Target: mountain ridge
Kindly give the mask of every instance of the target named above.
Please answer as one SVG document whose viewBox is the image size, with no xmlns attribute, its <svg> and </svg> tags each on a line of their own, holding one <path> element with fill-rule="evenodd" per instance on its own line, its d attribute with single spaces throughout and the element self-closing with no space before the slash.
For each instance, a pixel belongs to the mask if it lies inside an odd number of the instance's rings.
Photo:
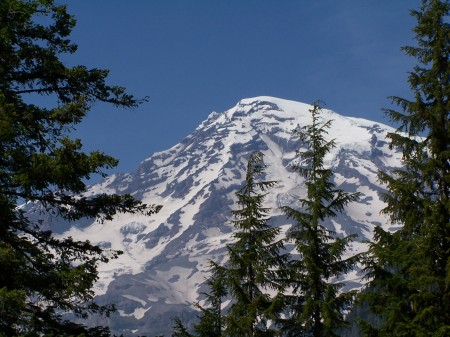
<svg viewBox="0 0 450 337">
<path fill-rule="evenodd" d="M 100 279 L 95 289 L 99 303 L 115 303 L 119 311 L 105 322 L 101 319 L 92 323 L 108 324 L 115 333 L 128 335 L 169 333 L 172 316 L 178 316 L 188 323 L 196 318 L 191 303 L 201 300 L 208 269 L 208 259 L 223 263 L 226 244 L 232 242 L 231 210 L 236 208 L 235 192 L 242 186 L 247 160 L 252 152 L 259 151 L 264 152 L 268 179 L 280 181 L 267 200 L 267 207 L 272 208 L 271 223 L 287 231 L 290 223 L 278 209 L 280 205 L 296 205 L 296 200 L 305 195 L 304 179 L 290 168 L 297 160 L 296 151 L 304 145 L 292 136 L 292 130 L 311 123 L 310 105 L 267 96 L 242 99 L 233 107 L 221 113 L 214 112 L 189 135 L 168 150 L 156 152 L 141 162 L 135 172 L 114 175 L 91 187 L 86 195 L 94 195 L 101 192 L 128 193 L 150 204 L 162 204 L 164 209 L 152 217 L 120 215 L 107 224 L 88 220 L 66 226 L 60 235 L 69 235 L 79 240 L 89 240 L 103 247 L 123 250 L 124 254 L 117 259 L 99 267 Z M 391 127 L 364 119 L 343 116 L 323 108 L 322 120 L 333 120 L 328 136 L 336 140 L 336 147 L 325 159 L 325 164 L 334 169 L 336 186 L 350 192 L 361 191 L 362 197 L 359 202 L 349 206 L 344 213 L 324 224 L 339 235 L 357 234 L 358 236 L 349 253 L 364 251 L 366 247 L 363 241 L 371 238 L 373 228 L 378 225 L 386 226 L 387 219 L 379 214 L 384 205 L 380 196 L 385 191 L 376 178 L 378 170 L 388 171 L 401 165 L 400 153 L 390 150 L 385 135 L 395 130 Z M 348 289 L 361 286 L 361 270 L 356 268 L 346 278 Z"/>
</svg>

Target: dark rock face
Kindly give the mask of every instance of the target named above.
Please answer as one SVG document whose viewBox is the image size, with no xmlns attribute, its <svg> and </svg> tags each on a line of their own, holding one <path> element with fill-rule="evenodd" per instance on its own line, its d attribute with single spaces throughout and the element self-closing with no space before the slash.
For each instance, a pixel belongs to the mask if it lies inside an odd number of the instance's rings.
<svg viewBox="0 0 450 337">
<path fill-rule="evenodd" d="M 298 197 L 305 197 L 304 180 L 290 168 L 296 161 L 296 151 L 302 149 L 303 144 L 292 136 L 292 129 L 310 124 L 309 105 L 267 97 L 244 99 L 231 109 L 222 113 L 214 113 L 191 134 L 169 150 L 156 153 L 141 163 L 135 173 L 116 175 L 91 188 L 91 194 L 107 191 L 132 194 L 150 204 L 160 204 L 164 206 L 160 213 L 149 218 L 138 216 L 121 216 L 106 225 L 97 224 L 92 219 L 73 224 L 64 224 L 58 231 L 78 239 L 88 239 L 105 247 L 123 250 L 124 255 L 101 268 L 97 299 L 101 303 L 114 303 L 119 311 L 106 322 L 117 335 L 170 335 L 173 317 L 178 316 L 188 325 L 194 321 L 197 313 L 191 303 L 202 300 L 201 292 L 206 290 L 203 283 L 208 274 L 208 260 L 222 262 L 226 244 L 232 241 L 231 209 L 235 209 L 235 192 L 242 186 L 247 160 L 253 151 L 263 151 L 267 166 L 267 179 L 280 181 L 267 200 L 267 206 L 273 209 L 271 224 L 287 230 L 290 224 L 277 208 L 283 204 L 298 207 Z M 328 136 L 335 139 L 337 147 L 326 159 L 326 164 L 334 168 L 336 185 L 349 192 L 360 191 L 363 195 L 360 201 L 349 206 L 344 213 L 324 224 L 338 235 L 358 234 L 350 253 L 365 249 L 363 241 L 371 238 L 373 227 L 380 225 L 386 226 L 387 222 L 379 213 L 383 206 L 380 196 L 385 190 L 377 181 L 377 170 L 388 171 L 401 165 L 399 155 L 388 148 L 386 138 L 389 127 L 365 120 L 343 117 L 325 109 L 323 120 L 334 120 Z M 359 269 L 347 277 L 347 288 L 357 288 L 361 283 Z M 47 218 L 43 221 L 51 228 L 51 219 Z"/>
</svg>

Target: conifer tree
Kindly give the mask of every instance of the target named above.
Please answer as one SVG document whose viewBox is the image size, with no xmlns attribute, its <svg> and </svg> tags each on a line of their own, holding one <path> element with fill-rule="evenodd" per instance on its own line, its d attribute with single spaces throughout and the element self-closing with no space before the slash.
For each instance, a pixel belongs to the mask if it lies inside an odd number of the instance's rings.
<svg viewBox="0 0 450 337">
<path fill-rule="evenodd" d="M 224 324 L 225 324 L 222 312 L 222 300 L 227 294 L 227 292 L 223 278 L 223 268 L 211 260 L 210 264 L 211 268 L 211 275 L 208 280 L 207 283 L 211 293 L 204 293 L 207 305 L 206 307 L 197 302 L 195 305 L 200 310 L 199 321 L 193 326 L 197 337 L 221 337 Z"/>
<path fill-rule="evenodd" d="M 173 328 L 171 337 L 194 337 L 196 336 L 188 332 L 188 330 L 179 317 L 176 317 L 174 320 Z"/>
<path fill-rule="evenodd" d="M 222 300 L 227 294 L 226 286 L 225 286 L 223 273 L 224 271 L 222 267 L 211 261 L 210 265 L 211 265 L 212 274 L 207 283 L 211 293 L 204 294 L 206 297 L 206 302 L 209 303 L 209 307 L 204 307 L 197 303 L 196 302 L 196 307 L 200 309 L 201 313 L 199 321 L 195 326 L 195 331 L 199 337 L 221 337 L 225 323 L 222 311 Z"/>
<path fill-rule="evenodd" d="M 294 134 L 307 145 L 308 150 L 297 153 L 301 162 L 293 168 L 306 178 L 307 197 L 299 199 L 299 209 L 288 206 L 281 207 L 285 214 L 295 221 L 288 233 L 288 239 L 292 240 L 299 255 L 299 259 L 290 261 L 290 285 L 292 289 L 292 295 L 288 296 L 286 312 L 287 318 L 283 320 L 283 330 L 286 336 L 311 336 L 315 337 L 330 336 L 336 336 L 337 329 L 346 326 L 343 315 L 352 303 L 355 292 L 339 293 L 345 284 L 338 282 L 332 282 L 332 278 L 341 276 L 350 271 L 358 259 L 358 255 L 344 259 L 343 255 L 354 235 L 350 235 L 343 238 L 335 237 L 334 232 L 323 225 L 323 221 L 327 218 L 333 217 L 343 210 L 348 203 L 355 201 L 359 198 L 359 193 L 350 193 L 337 189 L 333 181 L 333 171 L 325 166 L 324 158 L 335 146 L 334 140 L 326 140 L 325 137 L 332 121 L 320 122 L 319 117 L 322 108 L 315 102 L 311 111 L 313 124 L 294 130 Z"/>
<path fill-rule="evenodd" d="M 233 303 L 227 314 L 225 336 L 234 336 L 250 337 L 259 336 L 273 336 L 275 332 L 272 328 L 268 327 L 268 320 L 276 317 L 278 302 L 276 298 L 272 298 L 268 293 L 269 290 L 280 291 L 279 274 L 283 268 L 287 256 L 281 253 L 284 247 L 283 241 L 278 239 L 281 230 L 268 224 L 270 209 L 262 206 L 267 194 L 267 190 L 275 185 L 275 181 L 264 181 L 265 167 L 263 160 L 263 155 L 260 151 L 252 154 L 248 162 L 245 183 L 243 187 L 237 192 L 238 204 L 241 208 L 233 211 L 234 218 L 233 222 L 235 229 L 234 236 L 236 240 L 233 244 L 228 246 L 228 260 L 224 267 L 224 279 Z"/>
<path fill-rule="evenodd" d="M 223 273 L 225 269 L 214 262 L 210 261 L 211 275 L 207 281 L 210 293 L 203 293 L 207 306 L 202 306 L 198 302 L 194 304 L 200 311 L 199 320 L 193 327 L 195 334 L 189 333 L 187 328 L 179 318 L 175 319 L 172 333 L 172 337 L 221 337 L 224 325 L 225 324 L 222 312 L 222 298 L 228 294 L 225 286 Z"/>
<path fill-rule="evenodd" d="M 366 263 L 367 276 L 371 281 L 363 298 L 370 304 L 373 312 L 381 318 L 381 324 L 362 324 L 367 336 L 450 336 L 450 330 L 450 180 L 450 65 L 449 58 L 450 46 L 449 1 L 422 0 L 420 9 L 410 12 L 418 21 L 414 29 L 417 46 L 403 47 L 406 54 L 416 59 L 418 63 L 409 75 L 408 81 L 413 93 L 413 100 L 392 96 L 392 100 L 402 111 L 386 110 L 387 115 L 399 126 L 396 132 L 389 135 L 392 147 L 402 150 L 404 167 L 391 173 L 380 172 L 380 180 L 386 184 L 388 192 L 384 197 L 387 205 L 384 211 L 390 218 L 392 224 L 401 225 L 401 229 L 393 234 L 380 228 L 376 228 L 374 241 L 370 249 L 371 256 Z"/>
<path fill-rule="evenodd" d="M 265 174 L 265 167 L 262 152 L 256 152 L 251 155 L 247 165 L 245 184 L 236 194 L 240 208 L 233 211 L 235 231 L 233 235 L 236 241 L 228 247 L 228 260 L 223 267 L 211 261 L 212 276 L 207 283 L 212 293 L 205 294 L 210 306 L 205 308 L 196 303 L 201 312 L 198 323 L 194 325 L 195 335 L 190 334 L 179 319 L 175 320 L 173 336 L 184 337 L 190 337 L 194 336 L 203 337 L 238 336 L 242 337 L 275 336 L 275 331 L 268 327 L 268 320 L 277 316 L 281 310 L 281 304 L 278 297 L 274 298 L 268 295 L 269 290 L 281 291 L 280 275 L 284 274 L 283 267 L 287 257 L 280 252 L 284 249 L 283 240 L 277 238 L 281 229 L 272 227 L 268 223 L 270 209 L 262 206 L 267 194 L 267 190 L 274 186 L 277 182 L 261 180 Z M 225 316 L 221 311 L 222 298 L 229 295 L 232 300 L 232 305 Z"/>
<path fill-rule="evenodd" d="M 67 12 L 65 6 L 55 4 L 53 0 L 1 0 L 0 5 L 0 266 L 0 334 L 7 336 L 78 335 L 92 336 L 109 335 L 108 328 L 90 328 L 65 320 L 61 314 L 71 312 L 84 319 L 92 313 L 108 314 L 112 307 L 94 304 L 92 287 L 97 278 L 97 264 L 118 256 L 120 252 L 103 249 L 88 242 L 77 241 L 71 238 L 58 238 L 28 217 L 17 205 L 26 202 L 40 203 L 42 211 L 58 215 L 62 221 L 75 221 L 86 217 L 109 221 L 118 212 L 135 212 L 154 213 L 158 207 L 144 205 L 129 195 L 114 195 L 102 194 L 89 198 L 82 196 L 86 189 L 85 181 L 93 174 L 103 174 L 103 170 L 116 166 L 117 160 L 99 151 L 83 153 L 81 140 L 70 138 L 70 132 L 85 116 L 94 102 L 105 102 L 121 107 L 134 107 L 141 103 L 122 88 L 106 84 L 107 70 L 89 69 L 84 66 L 67 67 L 61 60 L 61 55 L 74 53 L 78 47 L 68 39 L 76 20 Z M 39 95 L 48 97 L 45 105 L 36 103 Z"/>
</svg>

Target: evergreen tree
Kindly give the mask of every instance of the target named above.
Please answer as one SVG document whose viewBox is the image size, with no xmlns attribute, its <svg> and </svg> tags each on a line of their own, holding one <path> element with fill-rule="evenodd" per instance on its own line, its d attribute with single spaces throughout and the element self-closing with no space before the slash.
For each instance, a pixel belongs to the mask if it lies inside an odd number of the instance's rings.
<svg viewBox="0 0 450 337">
<path fill-rule="evenodd" d="M 380 172 L 380 180 L 387 185 L 388 193 L 384 196 L 387 205 L 384 211 L 390 218 L 392 224 L 401 225 L 401 229 L 393 234 L 377 228 L 370 249 L 371 256 L 366 263 L 367 276 L 371 281 L 363 299 L 369 302 L 373 312 L 381 318 L 381 324 L 362 324 L 367 336 L 450 336 L 450 210 L 449 192 L 450 180 L 450 123 L 449 119 L 450 105 L 450 69 L 449 56 L 450 48 L 449 1 L 422 0 L 421 7 L 411 12 L 418 22 L 414 29 L 417 46 L 403 47 L 406 54 L 415 58 L 418 64 L 409 75 L 408 81 L 414 95 L 412 100 L 396 97 L 392 98 L 402 111 L 386 110 L 387 115 L 396 123 L 400 125 L 396 132 L 389 135 L 392 147 L 402 150 L 404 168 L 390 173 Z"/>
<path fill-rule="evenodd" d="M 93 302 L 92 286 L 97 279 L 97 264 L 116 257 L 121 252 L 105 250 L 88 242 L 82 242 L 67 238 L 57 238 L 49 231 L 43 231 L 40 223 L 33 222 L 17 205 L 26 202 L 41 204 L 42 209 L 56 214 L 64 221 L 75 221 L 85 217 L 109 220 L 118 212 L 155 212 L 160 208 L 142 204 L 129 195 L 111 195 L 103 194 L 88 198 L 81 195 L 86 191 L 85 181 L 93 174 L 103 174 L 103 170 L 113 167 L 118 163 L 115 159 L 100 152 L 83 153 L 81 140 L 69 138 L 70 131 L 85 117 L 94 101 L 106 102 L 121 107 L 134 107 L 141 103 L 122 88 L 105 84 L 108 70 L 88 69 L 84 66 L 66 67 L 60 59 L 61 55 L 74 53 L 77 47 L 68 38 L 76 20 L 68 14 L 65 6 L 56 5 L 53 0 L 1 0 L 0 5 L 0 265 L 0 335 L 10 336 L 19 335 L 27 336 L 54 335 L 64 336 L 85 334 L 85 336 L 108 335 L 108 329 L 100 327 L 91 329 L 65 320 L 61 314 L 69 311 L 84 319 L 91 313 L 108 314 L 113 308 L 109 306 L 99 306 Z M 47 96 L 46 106 L 34 103 L 39 95 Z"/>
<path fill-rule="evenodd" d="M 174 323 L 172 333 L 172 337 L 195 337 L 195 336 L 188 332 L 188 330 L 179 317 L 178 317 L 174 319 Z"/>
<path fill-rule="evenodd" d="M 292 295 L 288 297 L 287 317 L 283 322 L 285 336 L 336 336 L 336 330 L 347 325 L 343 316 L 344 311 L 348 309 L 352 302 L 355 292 L 339 293 L 345 284 L 338 282 L 331 282 L 333 277 L 337 278 L 348 272 L 358 260 L 358 256 L 343 259 L 343 255 L 354 235 L 350 235 L 343 238 L 334 237 L 334 232 L 324 227 L 323 222 L 326 218 L 334 217 L 349 203 L 355 201 L 359 198 L 359 193 L 348 193 L 335 187 L 332 170 L 325 167 L 324 158 L 335 145 L 334 140 L 326 141 L 325 136 L 332 120 L 323 123 L 319 123 L 320 106 L 315 102 L 311 111 L 313 124 L 294 130 L 294 134 L 310 148 L 303 152 L 298 152 L 300 163 L 293 168 L 306 178 L 307 197 L 299 200 L 299 209 L 287 206 L 282 207 L 284 213 L 296 222 L 288 232 L 288 239 L 292 240 L 300 257 L 296 260 L 290 261 L 291 279 L 289 283 L 292 289 Z"/>
<path fill-rule="evenodd" d="M 210 289 L 211 293 L 204 294 L 206 297 L 206 302 L 210 304 L 206 309 L 197 302 L 195 306 L 201 310 L 200 320 L 194 327 L 198 337 L 221 337 L 224 325 L 225 324 L 222 312 L 222 299 L 228 294 L 224 283 L 223 268 L 212 261 L 211 264 L 212 274 L 207 283 Z"/>
<path fill-rule="evenodd" d="M 280 253 L 284 248 L 283 241 L 276 238 L 281 233 L 279 228 L 271 227 L 268 223 L 270 209 L 263 207 L 263 203 L 267 195 L 266 191 L 275 185 L 276 181 L 264 181 L 265 168 L 262 152 L 255 152 L 248 161 L 245 184 L 236 194 L 241 208 L 233 211 L 234 218 L 233 222 L 236 231 L 233 236 L 236 240 L 232 245 L 228 246 L 228 260 L 224 268 L 224 279 L 233 301 L 231 308 L 227 314 L 225 335 L 230 336 L 252 337 L 257 336 L 273 336 L 275 332 L 268 326 L 268 319 L 275 318 L 279 309 L 277 299 L 272 298 L 268 293 L 269 290 L 280 291 L 280 285 L 278 280 L 287 256 Z"/>
<path fill-rule="evenodd" d="M 202 313 L 198 316 L 199 320 L 194 326 L 194 331 L 196 335 L 189 333 L 188 330 L 179 318 L 175 318 L 172 336 L 175 337 L 221 337 L 224 324 L 224 321 L 222 313 L 222 298 L 228 294 L 224 283 L 223 268 L 215 263 L 214 262 L 210 262 L 212 273 L 210 277 L 207 281 L 207 284 L 210 290 L 210 293 L 204 293 L 208 306 L 204 307 L 197 302 L 195 305 L 200 311 Z"/>
</svg>

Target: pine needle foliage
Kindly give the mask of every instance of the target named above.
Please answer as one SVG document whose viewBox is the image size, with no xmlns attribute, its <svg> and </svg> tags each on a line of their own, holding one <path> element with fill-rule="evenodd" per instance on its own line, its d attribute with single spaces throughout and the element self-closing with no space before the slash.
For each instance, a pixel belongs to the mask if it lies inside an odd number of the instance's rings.
<svg viewBox="0 0 450 337">
<path fill-rule="evenodd" d="M 283 240 L 279 239 L 280 228 L 270 226 L 268 222 L 270 209 L 263 206 L 268 191 L 277 182 L 264 180 L 266 166 L 263 161 L 263 155 L 260 151 L 251 155 L 247 165 L 246 177 L 244 186 L 236 193 L 240 209 L 233 211 L 235 232 L 233 236 L 236 240 L 233 244 L 228 246 L 228 260 L 224 267 L 224 281 L 233 301 L 231 308 L 227 313 L 225 335 L 232 336 L 252 337 L 259 336 L 273 336 L 275 331 L 268 326 L 268 320 L 277 317 L 277 299 L 269 296 L 269 290 L 280 291 L 279 279 L 287 256 L 282 253 L 284 246 Z"/>
<path fill-rule="evenodd" d="M 179 319 L 175 320 L 172 336 L 185 337 L 239 337 L 276 336 L 277 332 L 274 328 L 269 326 L 269 320 L 275 320 L 282 311 L 282 302 L 279 296 L 270 297 L 269 292 L 281 293 L 283 285 L 281 276 L 285 274 L 284 267 L 288 255 L 282 253 L 284 246 L 283 240 L 278 238 L 281 233 L 279 228 L 272 227 L 268 224 L 270 209 L 263 206 L 264 201 L 269 191 L 277 182 L 264 180 L 266 166 L 261 152 L 254 152 L 248 160 L 244 186 L 236 193 L 239 209 L 232 211 L 234 218 L 232 222 L 235 228 L 233 236 L 235 240 L 233 244 L 228 245 L 227 262 L 222 266 L 212 261 L 210 262 L 212 275 L 207 282 L 211 293 L 205 294 L 208 307 L 203 307 L 198 303 L 194 304 L 200 311 L 199 321 L 193 328 L 195 335 L 190 333 Z M 231 299 L 232 304 L 227 313 L 222 313 L 222 298 L 227 296 Z"/>
<path fill-rule="evenodd" d="M 179 317 L 178 317 L 174 319 L 172 330 L 173 328 L 171 337 L 195 337 L 194 335 L 188 332 L 188 330 Z"/>
<path fill-rule="evenodd" d="M 192 326 L 195 334 L 189 333 L 187 328 L 179 318 L 175 318 L 172 333 L 172 337 L 219 337 L 223 336 L 223 329 L 225 324 L 225 320 L 222 311 L 222 300 L 228 293 L 224 281 L 224 268 L 211 260 L 210 262 L 211 274 L 206 283 L 210 291 L 209 293 L 204 293 L 206 306 L 201 305 L 199 302 L 194 303 L 195 307 L 200 310 L 200 314 L 198 316 L 198 322 Z"/>
<path fill-rule="evenodd" d="M 450 44 L 450 2 L 437 0 L 423 0 L 419 9 L 410 12 L 418 20 L 414 30 L 417 46 L 408 46 L 403 48 L 406 54 L 417 59 L 417 64 L 407 78 L 414 96 L 412 100 L 392 96 L 393 101 L 402 111 L 386 110 L 386 114 L 399 126 L 395 133 L 390 134 L 391 148 L 402 150 L 404 168 L 389 173 L 381 172 L 378 177 L 387 187 L 388 192 L 384 197 L 387 205 L 383 212 L 389 216 L 392 224 L 401 225 L 401 229 L 393 234 L 380 228 L 376 229 L 374 240 L 370 247 L 371 258 L 366 261 L 367 277 L 371 282 L 364 298 L 371 306 L 372 311 L 382 319 L 380 324 L 362 323 L 366 336 L 450 336 L 450 210 L 449 191 L 450 181 L 450 64 L 449 60 Z"/>
<path fill-rule="evenodd" d="M 290 218 L 295 221 L 288 233 L 288 239 L 293 242 L 299 255 L 299 259 L 290 261 L 289 267 L 290 273 L 289 285 L 292 289 L 292 295 L 287 297 L 286 319 L 282 320 L 283 330 L 286 336 L 336 336 L 337 329 L 348 325 L 344 319 L 344 311 L 350 308 L 355 292 L 340 292 L 345 285 L 341 282 L 335 282 L 334 278 L 338 278 L 351 270 L 359 259 L 357 255 L 347 258 L 342 257 L 355 235 L 350 235 L 343 238 L 336 237 L 334 232 L 323 225 L 325 219 L 334 217 L 339 213 L 343 211 L 346 205 L 359 199 L 359 193 L 350 193 L 337 189 L 333 181 L 333 171 L 325 166 L 325 157 L 335 146 L 334 140 L 327 140 L 326 136 L 331 125 L 332 121 L 320 122 L 320 114 L 322 110 L 318 103 L 314 103 L 311 110 L 312 124 L 294 130 L 294 134 L 307 146 L 307 150 L 298 152 L 300 164 L 293 168 L 306 179 L 307 194 L 305 198 L 300 198 L 298 209 L 288 206 L 281 207 L 285 214 Z"/>
<path fill-rule="evenodd" d="M 121 252 L 103 249 L 89 242 L 57 237 L 27 216 L 17 205 L 30 202 L 40 205 L 43 213 L 50 212 L 64 222 L 96 217 L 100 221 L 110 220 L 118 212 L 137 212 L 149 214 L 159 211 L 159 207 L 145 205 L 128 195 L 114 195 L 102 194 L 89 198 L 84 196 L 86 180 L 94 174 L 104 175 L 104 170 L 117 166 L 117 160 L 99 151 L 88 153 L 83 152 L 81 140 L 71 138 L 70 133 L 84 118 L 94 102 L 104 102 L 120 107 L 136 107 L 141 101 L 126 93 L 124 88 L 106 84 L 107 70 L 89 69 L 84 66 L 67 67 L 61 60 L 61 56 L 75 53 L 77 46 L 70 41 L 69 36 L 76 22 L 64 6 L 55 4 L 53 0 L 1 0 L 0 5 L 0 267 L 0 332 L 7 336 L 67 336 L 71 335 L 100 336 L 109 335 L 108 329 L 100 327 L 88 329 L 83 325 L 64 320 L 62 313 L 71 312 L 83 320 L 92 313 L 109 314 L 113 306 L 100 306 L 93 302 L 94 293 L 92 287 L 98 278 L 97 265 L 117 257 Z"/>
<path fill-rule="evenodd" d="M 207 283 L 211 293 L 204 293 L 206 303 L 208 303 L 207 307 L 202 306 L 198 302 L 194 304 L 200 311 L 199 322 L 193 326 L 198 337 L 221 337 L 225 323 L 224 316 L 222 312 L 222 299 L 228 294 L 224 280 L 224 271 L 223 267 L 212 261 L 210 262 L 211 270 L 211 275 L 208 280 Z"/>
</svg>

